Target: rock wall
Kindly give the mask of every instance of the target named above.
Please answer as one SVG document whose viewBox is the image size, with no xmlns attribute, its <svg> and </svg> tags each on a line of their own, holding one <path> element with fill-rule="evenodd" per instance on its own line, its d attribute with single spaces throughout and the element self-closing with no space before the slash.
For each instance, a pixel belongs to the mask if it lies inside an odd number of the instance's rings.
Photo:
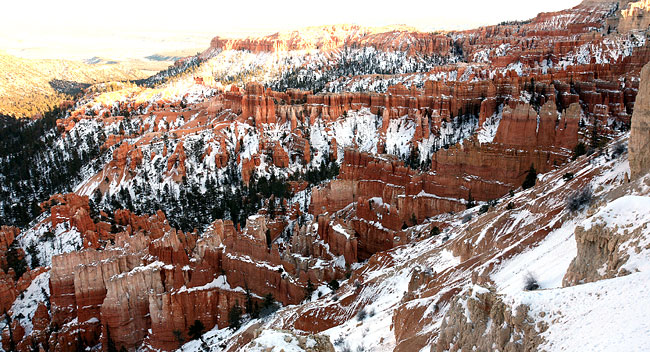
<svg viewBox="0 0 650 352">
<path fill-rule="evenodd" d="M 533 319 L 528 316 L 528 306 L 521 305 L 513 309 L 502 301 L 493 291 L 475 285 L 469 292 L 457 298 L 452 304 L 442 321 L 436 345 L 436 351 L 468 351 L 475 350 L 482 351 L 495 350 L 511 352 L 536 350 L 542 340 L 541 334 L 548 328 L 542 324 L 536 325 Z"/>
<path fill-rule="evenodd" d="M 417 32 L 414 28 L 403 26 L 376 27 L 365 27 L 354 25 L 341 24 L 325 26 L 304 28 L 298 31 L 281 32 L 261 37 L 251 37 L 240 39 L 232 39 L 217 37 L 213 38 L 209 49 L 202 53 L 202 57 L 209 57 L 211 53 L 221 50 L 246 50 L 254 53 L 269 52 L 273 53 L 298 50 L 311 50 L 331 51 L 347 46 L 354 46 L 373 47 L 379 50 L 389 51 L 398 50 L 407 51 L 411 54 L 419 53 L 436 54 L 448 53 L 452 45 L 452 41 L 446 36 L 441 34 L 435 35 Z M 405 40 L 409 40 L 410 45 L 405 45 Z"/>
<path fill-rule="evenodd" d="M 647 197 L 625 196 L 611 202 L 592 217 L 576 228 L 575 233 L 575 238 L 577 245 L 577 253 L 570 265 L 563 279 L 563 286 L 570 286 L 627 275 L 637 270 L 638 266 L 648 260 L 650 247 L 647 230 L 650 220 L 647 209 L 650 204 Z"/>
<path fill-rule="evenodd" d="M 630 135 L 629 148 L 629 160 L 632 177 L 636 178 L 650 171 L 650 65 L 645 65 L 641 73 L 641 81 L 633 115 Z"/>
<path fill-rule="evenodd" d="M 633 1 L 625 0 L 620 2 L 620 14 L 618 20 L 618 26 L 617 28 L 619 32 L 628 32 L 636 30 L 646 30 L 650 25 L 650 17 L 648 17 L 650 10 L 650 1 L 646 0 Z"/>
</svg>

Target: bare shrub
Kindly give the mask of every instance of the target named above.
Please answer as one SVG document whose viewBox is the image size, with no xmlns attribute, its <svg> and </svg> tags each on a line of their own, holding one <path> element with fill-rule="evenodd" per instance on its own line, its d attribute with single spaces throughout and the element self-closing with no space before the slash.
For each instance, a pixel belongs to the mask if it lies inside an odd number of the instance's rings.
<svg viewBox="0 0 650 352">
<path fill-rule="evenodd" d="M 358 311 L 356 317 L 358 321 L 364 321 L 367 316 L 367 311 L 366 313 L 365 308 L 362 308 L 362 309 Z"/>
<path fill-rule="evenodd" d="M 528 272 L 524 278 L 524 290 L 528 291 L 532 291 L 536 290 L 540 288 L 537 278 L 530 272 Z"/>
<path fill-rule="evenodd" d="M 612 155 L 611 153 L 612 159 L 613 159 L 617 158 L 626 152 L 627 152 L 627 147 L 624 143 L 620 142 L 619 142 L 612 147 Z"/>
<path fill-rule="evenodd" d="M 591 186 L 587 184 L 583 189 L 575 191 L 568 196 L 566 202 L 566 207 L 569 211 L 574 212 L 581 210 L 592 202 L 593 198 L 593 192 Z"/>
</svg>

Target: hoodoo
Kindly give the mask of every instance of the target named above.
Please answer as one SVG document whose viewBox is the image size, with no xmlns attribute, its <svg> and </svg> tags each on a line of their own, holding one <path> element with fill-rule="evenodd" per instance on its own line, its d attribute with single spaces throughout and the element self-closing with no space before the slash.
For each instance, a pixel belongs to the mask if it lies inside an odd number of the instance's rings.
<svg viewBox="0 0 650 352">
<path fill-rule="evenodd" d="M 648 0 L 587 0 L 572 8 L 554 12 L 549 3 L 537 4 L 546 11 L 535 17 L 459 31 L 423 32 L 408 26 L 327 25 L 241 38 L 216 37 L 199 54 L 148 54 L 146 61 L 94 59 L 82 64 L 67 61 L 19 59 L 0 54 L 0 68 L 14 81 L 0 80 L 0 139 L 0 328 L 3 351 L 374 351 L 501 351 L 644 350 L 650 343 L 646 321 L 650 311 L 650 66 Z M 267 6 L 233 3 L 221 12 L 245 25 L 263 7 L 265 18 L 284 19 Z M 158 61 L 172 64 L 159 67 L 147 79 L 137 73 Z M 309 20 L 308 5 L 291 8 Z M 87 13 L 100 22 L 107 9 Z M 145 17 L 159 19 L 155 5 Z M 430 13 L 425 4 L 417 4 L 420 13 Z"/>
</svg>

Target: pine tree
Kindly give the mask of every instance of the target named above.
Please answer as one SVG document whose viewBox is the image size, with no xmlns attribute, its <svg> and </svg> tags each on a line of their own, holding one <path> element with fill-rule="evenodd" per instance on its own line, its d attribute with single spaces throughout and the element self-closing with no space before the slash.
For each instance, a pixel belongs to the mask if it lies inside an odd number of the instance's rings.
<svg viewBox="0 0 650 352">
<path fill-rule="evenodd" d="M 267 229 L 265 235 L 266 237 L 267 247 L 270 249 L 272 245 L 272 241 L 270 229 Z"/>
<path fill-rule="evenodd" d="M 469 209 L 470 209 L 476 206 L 476 203 L 473 197 L 472 198 L 471 189 L 468 194 L 468 196 L 466 204 L 466 208 Z"/>
<path fill-rule="evenodd" d="M 109 328 L 106 325 L 107 343 L 107 348 L 108 352 L 118 352 L 117 348 L 116 348 L 114 340 L 111 337 Z"/>
<path fill-rule="evenodd" d="M 228 316 L 229 327 L 230 327 L 234 330 L 238 330 L 241 325 L 241 320 L 242 310 L 237 301 L 234 306 L 230 309 Z"/>
<path fill-rule="evenodd" d="M 245 304 L 246 312 L 247 313 L 250 315 L 254 314 L 253 313 L 253 304 L 252 295 L 250 290 L 247 285 L 246 283 L 245 285 L 245 296 L 246 300 Z"/>
<path fill-rule="evenodd" d="M 18 242 L 14 242 L 14 243 L 6 253 L 7 264 L 9 267 L 14 269 L 15 275 L 15 279 L 17 280 L 26 272 L 28 267 L 25 259 L 18 251 L 15 245 Z"/>
<path fill-rule="evenodd" d="M 534 167 L 534 165 L 531 165 L 530 170 L 529 168 L 528 173 L 522 185 L 522 189 L 526 190 L 535 186 L 537 177 L 537 173 Z"/>
<path fill-rule="evenodd" d="M 183 337 L 182 336 L 182 332 L 179 330 L 174 330 L 173 333 L 178 343 L 182 345 L 185 341 Z"/>
<path fill-rule="evenodd" d="M 189 327 L 189 331 L 188 333 L 192 340 L 195 340 L 200 338 L 205 328 L 204 324 L 199 320 L 198 319 L 194 321 L 194 323 Z"/>
<path fill-rule="evenodd" d="M 305 298 L 309 300 L 311 300 L 311 296 L 312 294 L 315 290 L 315 288 L 311 280 L 312 279 L 308 279 L 307 286 L 306 284 L 305 291 Z"/>
<path fill-rule="evenodd" d="M 586 147 L 584 143 L 583 142 L 579 142 L 574 148 L 573 150 L 574 156 L 573 154 L 572 160 L 575 160 L 579 157 L 585 154 L 586 154 Z"/>
<path fill-rule="evenodd" d="M 263 308 L 268 308 L 274 305 L 275 303 L 274 297 L 272 293 L 268 293 L 264 298 Z"/>
</svg>

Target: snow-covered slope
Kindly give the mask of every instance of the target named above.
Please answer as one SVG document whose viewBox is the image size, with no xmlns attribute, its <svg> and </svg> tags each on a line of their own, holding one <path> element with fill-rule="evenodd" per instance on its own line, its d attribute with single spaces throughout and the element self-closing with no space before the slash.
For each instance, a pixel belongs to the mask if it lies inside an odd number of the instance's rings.
<svg viewBox="0 0 650 352">
<path fill-rule="evenodd" d="M 311 302 L 283 308 L 269 318 L 253 320 L 230 339 L 228 330 L 216 330 L 205 335 L 209 345 L 216 342 L 208 337 L 220 335 L 220 346 L 229 350 L 255 351 L 270 337 L 283 335 L 268 329 L 292 329 L 297 332 L 305 324 L 325 324 L 320 334 L 329 337 L 336 351 L 361 350 L 383 351 L 404 350 L 416 335 L 426 339 L 434 347 L 444 324 L 445 342 L 457 327 L 456 315 L 478 319 L 467 300 L 481 300 L 488 296 L 500 303 L 502 308 L 516 316 L 523 306 L 527 306 L 524 320 L 531 328 L 519 336 L 540 349 L 558 351 L 626 349 L 632 351 L 642 351 L 647 347 L 649 326 L 643 317 L 650 312 L 650 302 L 644 293 L 650 284 L 648 273 L 650 232 L 650 187 L 646 184 L 648 177 L 628 184 L 629 168 L 626 155 L 610 158 L 606 153 L 584 157 L 565 167 L 538 178 L 537 187 L 500 200 L 500 204 L 486 212 L 476 208 L 455 215 L 442 215 L 409 230 L 410 236 L 426 238 L 385 253 L 376 254 L 334 292 L 325 286 L 318 289 Z M 633 241 L 619 243 L 620 250 L 629 254 L 623 266 L 631 274 L 574 286 L 563 285 L 563 279 L 575 257 L 580 255 L 576 245 L 576 227 L 589 229 L 595 223 L 622 235 L 636 233 Z M 574 189 L 583 189 L 590 184 L 594 187 L 593 200 L 582 210 L 570 211 L 566 204 Z M 242 348 L 243 330 L 261 337 Z M 535 277 L 538 287 L 532 291 L 524 290 L 528 275 Z M 446 224 L 441 234 L 428 237 L 433 224 Z M 492 328 L 487 320 L 484 339 L 489 341 Z M 449 300 L 453 292 L 460 292 L 456 299 Z M 570 181 L 565 177 L 568 172 L 574 175 Z M 457 313 L 456 306 L 466 309 Z M 478 338 L 475 347 L 482 343 Z"/>
</svg>

